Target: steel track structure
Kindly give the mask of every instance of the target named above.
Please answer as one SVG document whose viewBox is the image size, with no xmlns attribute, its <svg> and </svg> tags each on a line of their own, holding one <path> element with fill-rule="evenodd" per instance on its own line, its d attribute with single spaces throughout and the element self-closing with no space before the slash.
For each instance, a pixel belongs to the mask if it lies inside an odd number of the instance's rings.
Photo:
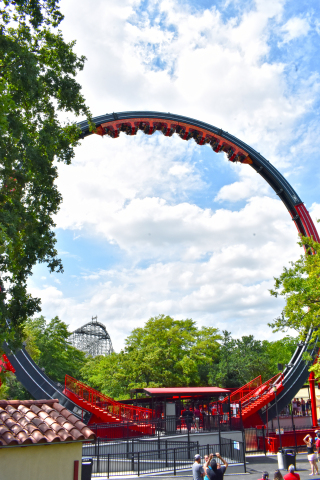
<svg viewBox="0 0 320 480">
<path fill-rule="evenodd" d="M 270 162 L 254 149 L 241 140 L 222 129 L 194 119 L 170 113 L 151 111 L 129 111 L 102 115 L 92 119 L 97 131 L 91 132 L 87 121 L 79 122 L 78 125 L 81 130 L 80 138 L 84 138 L 94 133 L 102 136 L 107 135 L 116 139 L 122 131 L 128 135 L 136 135 L 139 129 L 149 136 L 160 130 L 164 135 L 170 137 L 175 133 L 185 140 L 194 139 L 198 145 L 208 145 L 217 153 L 223 151 L 231 162 L 238 162 L 250 165 L 271 187 L 286 207 L 300 234 L 307 237 L 312 237 L 315 241 L 320 242 L 318 233 L 309 213 L 300 197 L 289 183 L 283 176 Z M 307 333 L 305 342 L 300 342 L 289 363 L 283 371 L 282 381 L 284 388 L 277 396 L 279 412 L 289 403 L 308 378 L 308 369 L 312 362 L 305 362 L 302 355 L 307 351 L 314 359 L 318 352 L 315 342 L 311 342 L 312 332 Z M 274 399 L 269 405 L 267 413 L 265 407 L 258 412 L 263 422 L 267 421 L 266 412 L 269 420 L 276 416 L 276 407 Z"/>
<path fill-rule="evenodd" d="M 285 205 L 300 234 L 320 242 L 319 236 L 307 209 L 300 198 L 290 184 L 273 165 L 258 152 L 234 136 L 223 130 L 203 122 L 186 117 L 168 113 L 141 111 L 133 111 L 108 114 L 92 118 L 97 130 L 93 133 L 117 138 L 122 131 L 129 135 L 135 135 L 139 129 L 150 136 L 156 131 L 161 131 L 164 135 L 169 137 L 176 133 L 184 140 L 194 139 L 199 145 L 208 145 L 216 152 L 224 151 L 230 161 L 248 164 L 263 178 L 267 181 Z M 80 414 L 79 407 L 63 394 L 61 387 L 56 384 L 35 364 L 24 348 L 14 353 L 5 344 L 5 350 L 19 380 L 36 399 L 51 398 L 59 398 L 60 402 L 76 414 Z M 283 389 L 277 396 L 279 412 L 289 403 L 308 378 L 308 369 L 311 363 L 303 360 L 303 353 L 308 352 L 314 360 L 318 352 L 317 345 L 312 341 L 312 330 L 306 336 L 305 341 L 299 343 L 289 363 L 284 370 L 282 376 Z M 92 134 L 86 121 L 77 123 L 81 131 L 80 138 L 84 138 Z M 276 416 L 276 406 L 274 400 L 269 405 L 267 413 L 268 421 Z M 266 423 L 266 406 L 258 412 L 263 422 Z M 90 417 L 90 412 L 84 412 L 86 422 Z"/>
<path fill-rule="evenodd" d="M 99 322 L 92 320 L 92 321 L 84 325 L 77 329 L 70 335 L 69 340 L 74 347 L 84 352 L 88 355 L 95 357 L 99 355 L 110 355 L 113 351 L 111 339 L 109 334 L 106 329 L 105 325 Z"/>
</svg>

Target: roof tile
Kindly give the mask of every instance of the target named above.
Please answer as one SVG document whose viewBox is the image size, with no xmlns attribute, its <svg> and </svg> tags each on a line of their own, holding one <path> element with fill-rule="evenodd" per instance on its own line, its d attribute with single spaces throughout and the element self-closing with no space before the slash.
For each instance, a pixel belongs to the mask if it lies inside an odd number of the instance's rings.
<svg viewBox="0 0 320 480">
<path fill-rule="evenodd" d="M 81 432 L 80 432 L 74 427 L 69 433 L 72 435 L 75 440 L 85 440 L 84 434 L 83 436 Z"/>
<path fill-rule="evenodd" d="M 16 400 L 0 400 L 0 447 L 19 445 L 65 442 L 90 440 L 95 438 L 94 433 L 82 422 L 74 415 L 55 400 L 28 400 L 24 401 Z"/>
</svg>

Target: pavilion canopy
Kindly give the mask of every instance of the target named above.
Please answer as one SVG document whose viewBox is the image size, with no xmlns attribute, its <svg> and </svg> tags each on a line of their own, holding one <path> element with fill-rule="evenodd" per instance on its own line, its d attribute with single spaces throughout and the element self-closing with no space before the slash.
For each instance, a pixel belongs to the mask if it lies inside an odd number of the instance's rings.
<svg viewBox="0 0 320 480">
<path fill-rule="evenodd" d="M 167 388 L 155 388 L 133 389 L 131 393 L 144 393 L 151 396 L 171 397 L 176 396 L 176 397 L 205 396 L 212 396 L 221 394 L 225 394 L 230 392 L 230 390 L 217 387 L 171 387 Z"/>
</svg>

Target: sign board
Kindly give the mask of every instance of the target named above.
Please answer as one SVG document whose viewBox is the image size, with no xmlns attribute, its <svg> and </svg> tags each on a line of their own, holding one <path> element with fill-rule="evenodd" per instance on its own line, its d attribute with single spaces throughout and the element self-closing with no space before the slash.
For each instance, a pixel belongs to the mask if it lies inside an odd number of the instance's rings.
<svg viewBox="0 0 320 480">
<path fill-rule="evenodd" d="M 280 428 L 280 434 L 284 434 L 284 429 L 282 428 Z M 276 429 L 276 434 L 279 435 L 279 429 Z"/>
<path fill-rule="evenodd" d="M 232 442 L 234 443 L 234 449 L 240 450 L 240 443 L 236 441 Z"/>
</svg>

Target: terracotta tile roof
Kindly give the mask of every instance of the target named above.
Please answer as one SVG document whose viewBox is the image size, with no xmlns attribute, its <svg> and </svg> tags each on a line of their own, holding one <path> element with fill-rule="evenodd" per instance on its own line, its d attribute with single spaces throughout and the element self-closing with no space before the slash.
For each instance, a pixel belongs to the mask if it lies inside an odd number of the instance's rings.
<svg viewBox="0 0 320 480">
<path fill-rule="evenodd" d="M 28 400 L 24 401 L 16 400 L 0 400 L 0 446 L 6 446 L 53 443 L 59 442 L 84 441 L 93 440 L 96 436 L 87 426 L 60 404 L 58 400 Z"/>
</svg>

